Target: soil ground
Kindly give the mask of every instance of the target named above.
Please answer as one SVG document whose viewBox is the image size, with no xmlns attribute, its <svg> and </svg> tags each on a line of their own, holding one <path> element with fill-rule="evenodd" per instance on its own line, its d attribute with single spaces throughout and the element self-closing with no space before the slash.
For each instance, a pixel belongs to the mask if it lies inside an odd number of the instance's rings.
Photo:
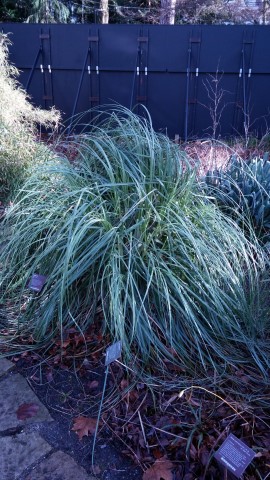
<svg viewBox="0 0 270 480">
<path fill-rule="evenodd" d="M 95 448 L 94 463 L 98 478 L 102 480 L 143 480 L 145 471 L 161 458 L 168 458 L 172 460 L 173 470 L 172 476 L 165 477 L 171 480 L 232 480 L 236 478 L 227 471 L 224 471 L 213 457 L 213 453 L 217 450 L 231 432 L 255 451 L 256 457 L 243 476 L 243 480 L 255 480 L 267 478 L 270 472 L 269 384 L 251 376 L 241 369 L 236 370 L 232 382 L 237 382 L 245 397 L 249 391 L 250 401 L 249 405 L 232 389 L 225 400 L 213 396 L 211 390 L 205 392 L 198 390 L 179 401 L 179 390 L 156 393 L 154 397 L 146 385 L 138 383 L 132 385 L 130 390 L 126 393 L 129 381 L 119 365 L 114 365 L 110 370 L 108 378 L 103 411 Z M 88 418 L 97 418 L 103 386 L 105 371 L 104 362 L 97 359 L 94 352 L 76 364 L 76 349 L 74 345 L 75 350 L 60 361 L 56 345 L 51 351 L 55 353 L 49 359 L 37 353 L 25 353 L 17 357 L 13 357 L 18 372 L 25 377 L 38 397 L 48 410 L 55 422 L 42 425 L 38 433 L 56 450 L 60 450 L 69 455 L 90 474 L 92 473 L 91 459 L 93 442 L 93 435 L 85 436 L 80 440 L 73 428 L 75 419 L 80 416 Z M 262 406 L 256 408 L 252 407 L 252 395 L 262 398 Z M 116 403 L 117 387 L 122 394 Z"/>
<path fill-rule="evenodd" d="M 104 378 L 104 373 L 101 368 L 94 372 L 89 373 L 80 378 L 72 368 L 66 369 L 56 367 L 53 371 L 46 369 L 46 365 L 35 361 L 30 356 L 22 358 L 16 362 L 16 370 L 27 379 L 31 387 L 41 402 L 45 405 L 55 422 L 45 423 L 39 428 L 39 434 L 56 450 L 60 450 L 74 458 L 76 462 L 86 470 L 89 474 L 93 474 L 91 462 L 93 441 L 93 435 L 84 436 L 80 441 L 77 434 L 72 429 L 74 418 L 80 415 L 90 417 L 97 414 L 96 407 L 92 412 L 93 397 L 99 394 Z M 142 480 L 142 469 L 122 453 L 123 444 L 114 437 L 109 429 L 101 425 L 96 443 L 94 457 L 95 470 L 98 477 L 103 480 Z M 99 384 L 98 389 L 89 389 L 89 385 L 98 380 Z"/>
</svg>

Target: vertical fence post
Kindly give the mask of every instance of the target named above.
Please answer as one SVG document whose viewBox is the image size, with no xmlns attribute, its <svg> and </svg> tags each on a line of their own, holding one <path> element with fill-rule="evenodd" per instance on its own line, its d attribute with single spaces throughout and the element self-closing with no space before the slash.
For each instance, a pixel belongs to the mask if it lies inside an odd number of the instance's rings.
<svg viewBox="0 0 270 480">
<path fill-rule="evenodd" d="M 89 40 L 88 41 L 88 45 L 84 59 L 83 66 L 81 72 L 80 78 L 76 94 L 74 103 L 70 120 L 70 123 L 68 129 L 68 135 L 69 135 L 71 130 L 72 124 L 76 110 L 78 102 L 82 84 L 85 71 L 86 71 L 86 66 L 90 51 Z"/>
</svg>

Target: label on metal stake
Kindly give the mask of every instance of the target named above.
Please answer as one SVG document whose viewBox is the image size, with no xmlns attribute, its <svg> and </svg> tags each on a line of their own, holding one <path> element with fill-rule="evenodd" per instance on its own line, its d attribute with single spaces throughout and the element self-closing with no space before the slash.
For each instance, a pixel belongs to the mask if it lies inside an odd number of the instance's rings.
<svg viewBox="0 0 270 480">
<path fill-rule="evenodd" d="M 40 292 L 45 284 L 47 279 L 47 277 L 43 275 L 37 274 L 33 274 L 29 282 L 28 287 L 30 289 L 36 292 Z"/>
<path fill-rule="evenodd" d="M 119 341 L 108 347 L 106 351 L 105 366 L 106 366 L 118 359 L 121 355 L 122 349 L 122 343 L 123 342 Z"/>
<path fill-rule="evenodd" d="M 214 455 L 217 461 L 219 462 L 231 472 L 238 478 L 240 477 L 251 462 L 255 455 L 254 451 L 251 449 L 244 443 L 232 434 L 231 433 L 223 443 L 219 449 Z"/>
</svg>

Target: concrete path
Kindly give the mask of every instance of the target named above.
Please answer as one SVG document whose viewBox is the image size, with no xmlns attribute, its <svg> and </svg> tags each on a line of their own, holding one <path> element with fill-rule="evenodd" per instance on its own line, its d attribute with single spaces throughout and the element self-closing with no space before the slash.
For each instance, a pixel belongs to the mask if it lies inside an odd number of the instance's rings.
<svg viewBox="0 0 270 480">
<path fill-rule="evenodd" d="M 14 367 L 13 363 L 5 359 L 0 359 L 0 472 L 0 480 L 97 480 L 97 477 L 91 476 L 80 466 L 76 463 L 72 457 L 58 450 L 57 451 L 46 441 L 42 437 L 39 433 L 40 426 L 45 423 L 54 421 L 46 408 L 40 401 L 30 387 L 25 379 L 19 374 L 13 371 Z M 32 417 L 19 420 L 17 415 L 24 417 L 28 415 L 17 414 L 18 408 L 25 404 L 29 405 L 33 404 L 36 412 Z"/>
</svg>

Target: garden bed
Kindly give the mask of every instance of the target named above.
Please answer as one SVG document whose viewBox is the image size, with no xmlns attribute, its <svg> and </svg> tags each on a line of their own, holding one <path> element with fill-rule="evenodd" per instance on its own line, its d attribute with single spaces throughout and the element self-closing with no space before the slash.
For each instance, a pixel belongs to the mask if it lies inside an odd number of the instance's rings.
<svg viewBox="0 0 270 480">
<path fill-rule="evenodd" d="M 194 388 L 187 389 L 186 393 L 179 399 L 179 388 L 167 389 L 142 383 L 127 373 L 127 368 L 115 362 L 110 369 L 95 453 L 95 466 L 100 477 L 107 480 L 147 479 L 157 461 L 165 458 L 170 466 L 165 480 L 193 480 L 197 478 L 210 480 L 230 478 L 213 457 L 214 453 L 231 432 L 256 452 L 256 457 L 243 476 L 244 480 L 263 479 L 269 474 L 270 457 L 269 449 L 270 441 L 270 389 L 268 383 L 247 369 L 232 369 L 231 378 L 226 380 L 216 377 L 210 372 L 207 380 L 194 379 Z M 84 340 L 75 329 L 67 333 L 64 348 L 60 349 L 60 339 L 55 339 L 54 345 L 47 351 L 26 352 L 22 355 L 13 357 L 19 372 L 25 376 L 35 392 L 46 406 L 57 423 L 52 430 L 41 432 L 42 436 L 54 446 L 72 455 L 88 472 L 92 473 L 91 460 L 93 435 L 85 436 L 80 441 L 72 428 L 77 417 L 96 418 L 100 402 L 104 379 L 104 353 L 107 340 L 97 328 L 98 322 L 87 334 Z M 176 384 L 178 376 L 185 376 L 184 372 L 175 372 Z M 153 377 L 158 378 L 158 372 L 152 372 Z"/>
</svg>

